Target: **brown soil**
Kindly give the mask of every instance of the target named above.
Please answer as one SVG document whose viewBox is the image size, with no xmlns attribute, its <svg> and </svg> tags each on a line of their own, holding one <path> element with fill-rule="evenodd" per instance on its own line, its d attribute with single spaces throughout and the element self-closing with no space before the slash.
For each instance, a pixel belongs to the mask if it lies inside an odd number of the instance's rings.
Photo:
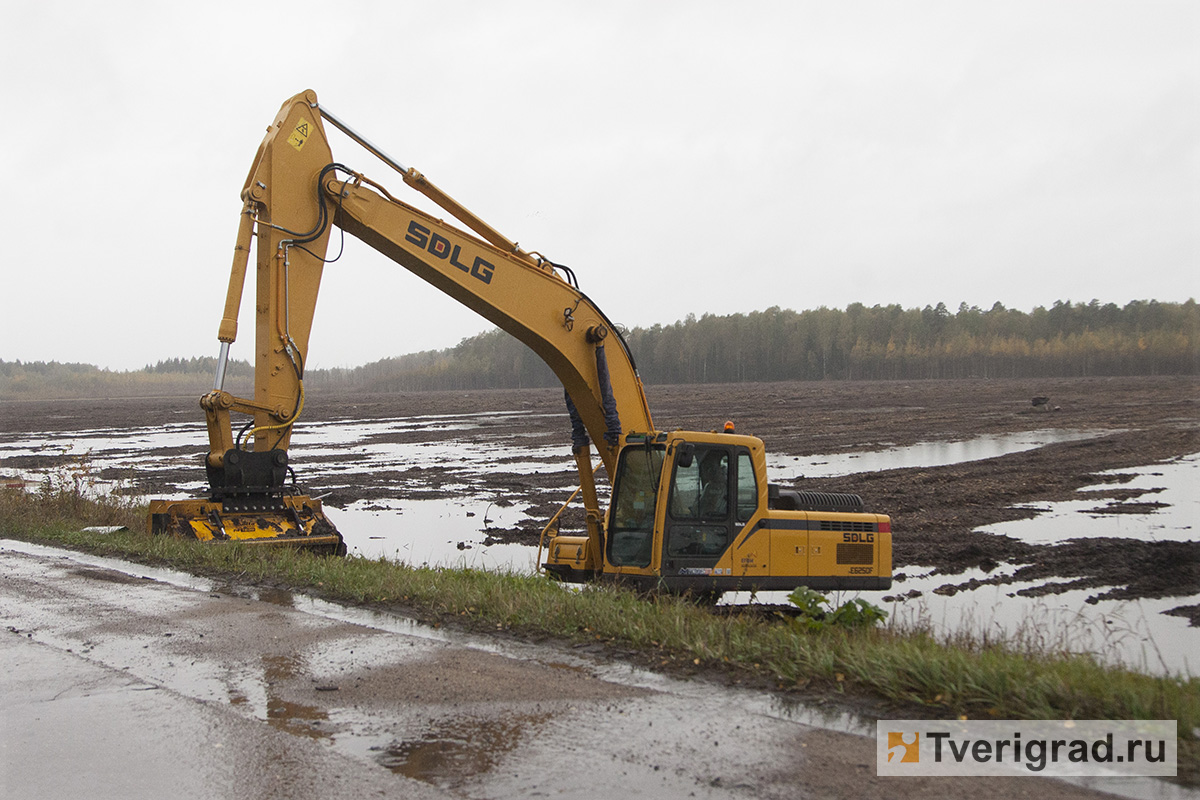
<svg viewBox="0 0 1200 800">
<path fill-rule="evenodd" d="M 1113 485 L 1098 504 L 1102 513 L 1145 513 L 1159 506 L 1152 494 L 1121 487 L 1122 478 L 1098 473 L 1146 466 L 1200 451 L 1199 379 L 1157 378 L 794 383 L 657 387 L 647 390 L 659 429 L 712 430 L 732 418 L 739 432 L 761 436 L 770 453 L 800 456 L 870 451 L 922 442 L 967 440 L 981 435 L 1055 429 L 1095 431 L 1095 438 L 1053 444 L 1026 452 L 942 467 L 869 472 L 833 479 L 797 478 L 796 487 L 860 493 L 870 510 L 890 514 L 893 522 L 895 570 L 902 574 L 908 564 L 932 566 L 947 576 L 946 594 L 957 590 L 953 576 L 976 566 L 987 572 L 1003 562 L 1021 565 L 1006 581 L 1044 580 L 1037 594 L 1107 586 L 1102 598 L 1186 596 L 1200 592 L 1200 541 L 1182 543 L 1118 539 L 1076 539 L 1057 546 L 1037 545 L 976 531 L 981 525 L 1034 516 L 1027 503 L 1071 499 L 1078 488 L 1103 482 Z M 305 411 L 308 420 L 526 411 L 531 415 L 454 436 L 476 438 L 483 447 L 511 433 L 539 444 L 563 444 L 563 462 L 535 475 L 507 473 L 502 462 L 479 480 L 502 501 L 534 502 L 530 522 L 512 530 L 490 529 L 491 540 L 535 544 L 542 524 L 558 507 L 538 489 L 574 486 L 568 428 L 560 390 L 536 389 L 356 396 L 313 393 Z M 0 404 L 0 433 L 156 425 L 200 420 L 201 412 L 190 398 L 152 398 L 137 400 L 71 400 Z M 326 499 L 331 504 L 396 494 L 397 473 L 393 471 Z M 408 497 L 445 497 L 437 470 L 424 469 L 419 486 L 406 481 Z M 162 481 L 195 480 L 199 474 L 155 476 Z M 1173 612 L 1196 621 L 1195 607 L 1182 607 Z M 1050 397 L 1046 406 L 1034 407 L 1034 396 Z M 566 519 L 565 526 L 579 525 L 579 514 Z M 0 466 L 40 467 L 40 463 L 5 464 Z M 137 488 L 152 494 L 156 486 L 145 483 Z"/>
</svg>

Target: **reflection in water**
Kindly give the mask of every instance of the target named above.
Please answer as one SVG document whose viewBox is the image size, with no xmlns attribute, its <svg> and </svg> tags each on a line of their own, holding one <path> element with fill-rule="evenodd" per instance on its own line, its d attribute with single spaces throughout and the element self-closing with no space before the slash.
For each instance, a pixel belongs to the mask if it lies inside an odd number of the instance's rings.
<svg viewBox="0 0 1200 800">
<path fill-rule="evenodd" d="M 414 565 L 443 566 L 532 573 L 537 549 L 522 545 L 501 544 L 485 545 L 490 526 L 497 528 L 517 527 L 527 517 L 528 505 L 522 503 L 503 508 L 497 508 L 491 500 L 466 497 L 452 500 L 403 500 L 386 504 L 375 502 L 369 504 L 355 503 L 345 510 L 326 505 L 325 512 L 344 537 L 351 554 L 373 559 L 381 557 Z"/>
<path fill-rule="evenodd" d="M 288 608 L 293 608 L 295 604 L 293 592 L 276 588 L 259 588 L 255 590 L 254 595 L 260 601 Z"/>
<path fill-rule="evenodd" d="M 396 742 L 384 748 L 376 759 L 381 765 L 398 774 L 445 788 L 449 788 L 493 769 L 503 756 L 516 748 L 526 728 L 539 726 L 549 720 L 550 714 L 520 715 L 500 719 L 458 718 L 445 721 L 420 738 Z"/>
<path fill-rule="evenodd" d="M 1120 483 L 1085 487 L 1076 493 L 1081 499 L 1024 506 L 1039 512 L 1036 517 L 994 524 L 980 530 L 1038 544 L 1053 544 L 1076 538 L 1128 538 L 1149 541 L 1194 541 L 1200 538 L 1200 493 L 1195 490 L 1200 484 L 1200 454 L 1193 454 L 1167 463 L 1136 469 L 1113 470 L 1100 474 L 1132 476 Z M 1125 501 L 1105 499 L 1099 495 L 1112 490 L 1116 486 L 1129 498 Z"/>
<path fill-rule="evenodd" d="M 987 459 L 1038 448 L 1048 444 L 1089 439 L 1115 432 L 1049 429 L 1045 430 L 981 436 L 968 440 L 926 442 L 881 451 L 846 453 L 803 457 L 774 454 L 768 456 L 768 468 L 778 477 L 796 477 L 823 478 L 895 469 L 928 468 Z"/>
<path fill-rule="evenodd" d="M 214 596 L 223 595 L 252 599 L 287 608 L 296 608 L 295 596 L 291 591 L 272 587 L 263 587 L 251 588 L 234 583 L 228 580 L 215 582 L 209 587 Z"/>
<path fill-rule="evenodd" d="M 894 594 L 881 603 L 889 613 L 888 625 L 904 630 L 930 631 L 940 639 L 982 642 L 1004 641 L 1017 650 L 1088 654 L 1107 664 L 1154 674 L 1195 674 L 1197 630 L 1182 618 L 1162 613 L 1172 608 L 1200 603 L 1200 595 L 1128 600 L 1095 600 L 1110 587 L 1064 589 L 1046 596 L 1030 596 L 1029 591 L 1046 586 L 1046 581 L 1016 581 L 1009 578 L 1017 566 L 1002 563 L 989 573 L 976 568 L 957 575 L 941 574 L 931 568 L 912 565 L 904 567 L 905 578 L 894 585 Z"/>
<path fill-rule="evenodd" d="M 265 719 L 273 727 L 289 733 L 315 739 L 331 738 L 331 732 L 318 728 L 319 723 L 328 722 L 328 713 L 315 707 L 286 700 L 280 695 L 278 685 L 295 677 L 299 659 L 295 656 L 263 656 L 263 675 L 266 698 Z"/>
</svg>

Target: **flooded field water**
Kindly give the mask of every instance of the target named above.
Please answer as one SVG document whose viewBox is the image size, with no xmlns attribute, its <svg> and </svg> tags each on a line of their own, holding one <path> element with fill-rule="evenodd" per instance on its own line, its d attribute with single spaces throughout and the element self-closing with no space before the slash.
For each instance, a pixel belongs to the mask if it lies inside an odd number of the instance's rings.
<svg viewBox="0 0 1200 800">
<path fill-rule="evenodd" d="M 460 566 L 527 573 L 536 570 L 536 547 L 489 542 L 489 531 L 528 524 L 533 500 L 561 502 L 575 489 L 575 476 L 567 444 L 523 424 L 536 415 L 514 412 L 506 414 L 462 414 L 311 423 L 297 428 L 290 454 L 304 485 L 314 496 L 325 496 L 330 517 L 343 534 L 352 555 L 434 566 Z M 1024 585 L 1002 582 L 1007 564 L 985 573 L 946 575 L 921 566 L 896 564 L 898 578 L 887 603 L 895 625 L 923 624 L 949 635 L 963 630 L 983 639 L 1000 635 L 1037 638 L 1045 647 L 1100 653 L 1106 658 L 1150 672 L 1195 672 L 1200 633 L 1184 619 L 1160 613 L 1169 608 L 1200 603 L 1200 596 L 1156 600 L 1088 602 L 1099 590 L 1081 590 L 1034 598 L 1018 595 Z M 73 483 L 87 491 L 149 491 L 158 497 L 200 496 L 205 489 L 202 461 L 208 441 L 201 423 L 184 423 L 155 427 L 0 435 L 0 481 L 34 487 L 46 481 Z M 1165 541 L 1195 541 L 1200 520 L 1200 453 L 1165 464 L 1148 465 L 1119 486 L 1140 491 L 1133 504 L 1089 497 L 1091 489 L 1080 490 L 1078 500 L 1037 506 L 1035 518 L 989 526 L 985 532 L 1048 545 L 1080 537 L 1106 537 Z M 768 460 L 772 478 L 828 477 L 880 470 L 932 467 L 990 458 L 1096 435 L 1088 430 L 1051 429 L 859 452 L 801 457 L 774 453 Z M 535 477 L 518 498 L 488 482 L 498 472 L 510 478 Z M 786 602 L 783 593 L 728 594 L 723 602 Z M 53 468 L 13 467 L 8 465 L 37 463 L 42 456 Z M 359 489 L 369 483 L 372 489 L 367 497 Z"/>
</svg>

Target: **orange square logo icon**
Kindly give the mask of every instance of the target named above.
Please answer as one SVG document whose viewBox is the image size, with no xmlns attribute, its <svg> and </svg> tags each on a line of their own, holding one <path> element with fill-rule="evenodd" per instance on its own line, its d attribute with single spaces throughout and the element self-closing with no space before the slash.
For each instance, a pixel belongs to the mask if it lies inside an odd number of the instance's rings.
<svg viewBox="0 0 1200 800">
<path fill-rule="evenodd" d="M 888 732 L 888 742 L 887 759 L 888 763 L 920 763 L 919 753 L 920 733 Z"/>
</svg>

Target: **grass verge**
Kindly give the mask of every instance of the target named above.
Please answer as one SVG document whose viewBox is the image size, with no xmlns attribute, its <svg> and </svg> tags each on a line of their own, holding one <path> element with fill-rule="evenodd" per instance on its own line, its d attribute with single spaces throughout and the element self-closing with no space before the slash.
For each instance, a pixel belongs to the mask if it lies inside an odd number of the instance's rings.
<svg viewBox="0 0 1200 800">
<path fill-rule="evenodd" d="M 180 540 L 141 532 L 145 509 L 119 499 L 87 500 L 74 490 L 45 488 L 37 493 L 0 488 L 0 536 L 63 546 L 251 584 L 283 586 L 339 602 L 389 608 L 431 622 L 502 631 L 519 636 L 599 643 L 669 672 L 718 671 L 739 681 L 810 696 L 836 696 L 859 707 L 870 706 L 887 718 L 956 716 L 1007 719 L 1174 719 L 1179 721 L 1180 773 L 1192 784 L 1200 773 L 1200 681 L 1187 676 L 1152 676 L 1104 665 L 1090 656 L 1031 652 L 1001 643 L 941 642 L 927 631 L 868 630 L 804 633 L 757 615 L 720 616 L 680 598 L 661 596 L 646 599 L 618 586 L 596 586 L 574 593 L 542 577 L 457 569 L 420 568 L 383 560 L 317 557 L 301 551 Z M 82 531 L 82 527 L 125 525 L 131 529 L 109 533 Z"/>
</svg>

